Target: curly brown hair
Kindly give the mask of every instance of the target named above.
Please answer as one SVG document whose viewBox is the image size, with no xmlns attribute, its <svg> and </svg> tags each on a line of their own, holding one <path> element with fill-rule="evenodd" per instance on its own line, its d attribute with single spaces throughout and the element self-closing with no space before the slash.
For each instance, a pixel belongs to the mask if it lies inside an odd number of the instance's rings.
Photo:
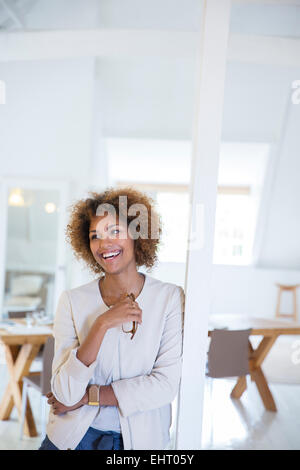
<svg viewBox="0 0 300 470">
<path fill-rule="evenodd" d="M 141 204 L 146 207 L 146 214 L 140 211 L 138 218 L 141 222 L 140 226 L 141 236 L 134 240 L 134 249 L 136 266 L 144 266 L 149 270 L 153 267 L 158 260 L 158 250 L 161 239 L 162 227 L 161 222 L 161 218 L 155 208 L 156 202 L 149 196 L 129 186 L 122 188 L 109 188 L 101 193 L 93 192 L 89 192 L 90 198 L 80 200 L 70 207 L 70 219 L 66 229 L 66 234 L 67 240 L 70 244 L 77 259 L 82 259 L 93 273 L 99 274 L 103 274 L 104 270 L 96 261 L 90 249 L 89 230 L 91 219 L 96 216 L 98 206 L 102 204 L 108 204 L 114 207 L 117 216 L 122 216 L 127 222 L 127 228 L 131 221 L 136 219 L 136 215 L 128 215 L 130 207 L 135 204 Z M 127 196 L 127 205 L 126 209 L 119 199 L 120 196 Z M 142 227 L 146 227 L 147 233 L 143 232 Z M 152 237 L 153 233 L 155 234 L 155 238 Z"/>
</svg>

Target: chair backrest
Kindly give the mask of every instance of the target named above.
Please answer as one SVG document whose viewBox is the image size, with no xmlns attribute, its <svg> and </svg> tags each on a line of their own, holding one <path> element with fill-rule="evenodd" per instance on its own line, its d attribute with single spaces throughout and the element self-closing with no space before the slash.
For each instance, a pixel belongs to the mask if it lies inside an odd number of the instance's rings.
<svg viewBox="0 0 300 470">
<path fill-rule="evenodd" d="M 52 374 L 52 365 L 54 354 L 54 337 L 50 336 L 47 340 L 44 347 L 43 352 L 43 363 L 41 375 L 41 391 L 42 395 L 46 395 L 47 393 L 51 391 L 51 387 L 50 383 Z"/>
<path fill-rule="evenodd" d="M 208 354 L 207 375 L 214 378 L 243 376 L 249 374 L 249 336 L 251 332 L 251 328 L 246 330 L 213 330 L 211 333 L 211 340 Z"/>
</svg>

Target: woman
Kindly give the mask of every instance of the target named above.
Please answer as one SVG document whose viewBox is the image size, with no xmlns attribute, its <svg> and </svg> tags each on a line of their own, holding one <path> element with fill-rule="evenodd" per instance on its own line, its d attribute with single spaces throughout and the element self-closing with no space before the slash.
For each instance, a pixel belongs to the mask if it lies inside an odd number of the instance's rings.
<svg viewBox="0 0 300 470">
<path fill-rule="evenodd" d="M 180 286 L 158 280 L 137 270 L 138 266 L 145 266 L 148 270 L 155 265 L 161 232 L 160 219 L 154 208 L 153 200 L 140 192 L 129 187 L 121 190 L 111 188 L 100 194 L 92 192 L 90 198 L 77 202 L 72 209 L 70 222 L 67 227 L 67 235 L 76 257 L 84 260 L 90 269 L 98 275 L 96 279 L 84 285 L 63 292 L 59 300 L 54 323 L 55 351 L 52 369 L 51 391 L 48 395 L 48 403 L 52 404 L 46 435 L 40 450 L 81 449 L 163 449 L 169 442 L 169 428 L 171 424 L 171 403 L 177 394 L 181 376 L 184 293 Z"/>
</svg>

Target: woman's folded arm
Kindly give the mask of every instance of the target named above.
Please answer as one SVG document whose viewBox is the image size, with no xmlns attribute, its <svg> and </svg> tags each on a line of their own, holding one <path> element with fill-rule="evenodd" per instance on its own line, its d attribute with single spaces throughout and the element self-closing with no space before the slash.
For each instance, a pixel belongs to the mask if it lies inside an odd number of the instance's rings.
<svg viewBox="0 0 300 470">
<path fill-rule="evenodd" d="M 52 366 L 52 370 L 51 389 L 57 400 L 67 406 L 72 406 L 79 402 L 85 393 L 88 384 L 93 375 L 96 364 L 96 360 L 88 366 L 79 360 L 77 356 L 79 345 L 78 339 L 74 325 L 71 307 L 67 291 L 64 291 L 60 296 L 56 312 L 54 323 L 55 351 Z"/>
</svg>

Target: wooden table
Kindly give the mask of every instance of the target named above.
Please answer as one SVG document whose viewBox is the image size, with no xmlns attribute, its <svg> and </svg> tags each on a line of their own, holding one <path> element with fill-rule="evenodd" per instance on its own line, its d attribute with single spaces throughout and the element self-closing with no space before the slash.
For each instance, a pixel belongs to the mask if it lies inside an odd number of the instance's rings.
<svg viewBox="0 0 300 470">
<path fill-rule="evenodd" d="M 0 328 L 0 343 L 4 346 L 7 365 L 9 376 L 9 381 L 0 404 L 0 420 L 8 420 L 14 406 L 16 406 L 18 413 L 20 419 L 21 416 L 22 392 L 23 383 L 22 378 L 29 373 L 30 366 L 37 355 L 41 347 L 52 333 L 46 334 L 16 334 Z M 32 437 L 37 436 L 37 432 L 29 400 L 27 398 L 27 403 L 24 427 L 24 433 L 28 436 Z M 20 325 L 25 324 L 24 320 L 16 319 L 10 319 Z"/>
<path fill-rule="evenodd" d="M 294 322 L 236 315 L 230 315 L 220 314 L 209 316 L 209 334 L 212 329 L 219 329 L 226 328 L 230 330 L 251 329 L 251 335 L 256 336 L 262 336 L 262 339 L 256 349 L 254 349 L 249 339 L 249 366 L 251 379 L 256 385 L 265 407 L 269 411 L 277 411 L 276 405 L 266 379 L 261 368 L 262 363 L 270 351 L 278 336 L 283 335 L 300 335 L 300 324 Z M 238 378 L 237 382 L 231 393 L 231 398 L 240 398 L 247 388 L 246 377 L 243 376 Z"/>
</svg>

